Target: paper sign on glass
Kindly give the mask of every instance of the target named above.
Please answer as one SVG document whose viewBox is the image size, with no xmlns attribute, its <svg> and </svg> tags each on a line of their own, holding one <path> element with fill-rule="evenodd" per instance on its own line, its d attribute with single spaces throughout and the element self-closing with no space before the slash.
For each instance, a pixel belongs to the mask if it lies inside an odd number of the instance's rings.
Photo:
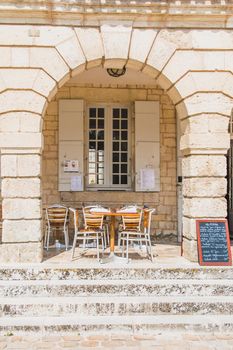
<svg viewBox="0 0 233 350">
<path fill-rule="evenodd" d="M 64 172 L 79 172 L 79 161 L 77 160 L 65 160 L 64 167 Z"/>
<path fill-rule="evenodd" d="M 71 176 L 70 189 L 72 191 L 82 191 L 82 176 L 80 175 L 74 175 L 76 176 Z"/>
<path fill-rule="evenodd" d="M 153 190 L 155 187 L 155 170 L 151 168 L 145 168 L 140 170 L 141 186 L 141 190 Z"/>
</svg>

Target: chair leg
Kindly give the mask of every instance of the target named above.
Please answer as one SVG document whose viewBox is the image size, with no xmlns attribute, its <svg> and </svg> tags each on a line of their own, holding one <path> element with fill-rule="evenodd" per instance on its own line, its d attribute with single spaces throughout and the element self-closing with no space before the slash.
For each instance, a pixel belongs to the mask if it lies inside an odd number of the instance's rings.
<svg viewBox="0 0 233 350">
<path fill-rule="evenodd" d="M 129 248 L 129 234 L 127 233 L 126 248 L 126 252 L 127 264 L 129 261 L 129 256 L 128 258 Z"/>
<path fill-rule="evenodd" d="M 148 236 L 148 241 L 150 249 L 151 260 L 153 263 L 153 255 L 151 242 L 149 234 Z"/>
<path fill-rule="evenodd" d="M 118 232 L 118 247 L 120 250 L 121 236 L 121 232 Z"/>
<path fill-rule="evenodd" d="M 49 241 L 51 228 L 49 226 L 48 228 L 47 239 L 47 243 L 46 241 L 47 245 L 46 243 L 47 249 L 48 252 L 49 245 Z"/>
<path fill-rule="evenodd" d="M 65 227 L 64 230 L 64 234 L 65 242 L 66 252 L 68 249 L 69 243 L 68 228 L 69 227 Z"/>
<path fill-rule="evenodd" d="M 75 251 L 76 244 L 77 240 L 77 232 L 75 232 L 73 243 L 72 250 L 71 260 L 73 260 L 74 255 Z"/>
<path fill-rule="evenodd" d="M 108 245 L 104 246 L 104 237 L 103 235 L 101 239 L 102 243 L 102 255 L 104 254 L 104 250 L 108 247 L 106 246 Z M 106 242 L 106 244 L 107 244 L 107 243 Z"/>
<path fill-rule="evenodd" d="M 139 234 L 140 238 L 139 245 L 140 250 L 142 250 L 142 239 L 141 234 Z"/>
<path fill-rule="evenodd" d="M 99 261 L 100 260 L 99 257 L 99 234 L 97 233 L 96 243 L 97 255 L 97 260 Z"/>
<path fill-rule="evenodd" d="M 45 229 L 44 242 L 44 248 L 48 247 L 47 246 L 47 242 L 48 232 L 48 228 L 47 225 Z"/>
<path fill-rule="evenodd" d="M 108 224 L 106 224 L 106 228 L 107 242 L 108 247 L 110 243 L 109 233 L 109 229 Z"/>
<path fill-rule="evenodd" d="M 149 256 L 150 252 L 149 251 L 148 245 L 149 241 L 148 240 L 147 235 L 145 235 L 145 242 L 147 255 Z"/>
<path fill-rule="evenodd" d="M 67 248 L 69 248 L 69 234 L 68 225 L 67 228 Z"/>
<path fill-rule="evenodd" d="M 66 229 L 64 226 L 63 232 L 64 230 L 64 234 L 65 246 L 66 251 L 67 249 L 67 236 Z"/>
<path fill-rule="evenodd" d="M 83 243 L 83 249 L 87 248 L 86 247 L 86 234 L 84 234 Z"/>
<path fill-rule="evenodd" d="M 106 233 L 106 229 L 104 226 L 104 231 L 102 237 L 102 245 L 104 249 L 107 247 L 107 242 Z"/>
<path fill-rule="evenodd" d="M 122 240 L 121 238 L 122 242 L 122 257 L 124 257 L 125 245 L 125 243 L 124 236 Z"/>
</svg>

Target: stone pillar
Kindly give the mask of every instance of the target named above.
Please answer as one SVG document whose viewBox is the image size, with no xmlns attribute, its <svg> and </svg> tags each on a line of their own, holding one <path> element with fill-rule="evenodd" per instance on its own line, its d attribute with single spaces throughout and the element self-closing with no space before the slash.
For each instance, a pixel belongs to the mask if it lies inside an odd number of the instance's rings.
<svg viewBox="0 0 233 350">
<path fill-rule="evenodd" d="M 197 247 L 196 224 L 196 219 L 224 219 L 227 215 L 227 202 L 225 198 L 227 189 L 226 172 L 226 155 L 230 142 L 230 138 L 227 130 L 229 117 L 216 114 L 201 114 L 203 115 L 193 116 L 187 118 L 181 122 L 181 127 L 183 134 L 181 138 L 181 148 L 184 157 L 183 161 L 182 170 L 184 179 L 183 182 L 183 195 L 184 199 L 183 216 L 183 253 L 186 258 L 192 261 L 198 261 Z"/>
<path fill-rule="evenodd" d="M 3 222 L 2 244 L 0 246 L 0 262 L 30 262 L 34 263 L 42 261 L 43 254 L 42 239 L 42 223 L 41 186 L 41 150 L 33 148 L 9 149 L 2 148 L 1 153 L 1 166 L 2 188 Z"/>
</svg>

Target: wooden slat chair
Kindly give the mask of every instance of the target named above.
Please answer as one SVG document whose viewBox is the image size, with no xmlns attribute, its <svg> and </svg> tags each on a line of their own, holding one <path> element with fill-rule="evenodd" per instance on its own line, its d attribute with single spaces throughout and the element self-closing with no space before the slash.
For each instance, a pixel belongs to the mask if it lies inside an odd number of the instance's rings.
<svg viewBox="0 0 233 350">
<path fill-rule="evenodd" d="M 56 204 L 46 208 L 46 226 L 45 243 L 45 247 L 48 251 L 49 246 L 50 234 L 54 231 L 58 230 L 63 231 L 64 235 L 65 243 L 66 250 L 67 250 L 69 245 L 68 224 L 68 214 L 69 212 L 67 207 L 57 204 Z"/>
<path fill-rule="evenodd" d="M 125 231 L 135 231 L 140 233 L 141 227 L 142 218 L 142 214 L 143 212 L 141 207 L 137 206 L 125 206 L 118 211 L 124 213 L 122 217 L 122 222 L 119 226 L 118 235 L 118 247 L 120 247 L 121 239 L 121 238 Z M 132 211 L 129 216 L 126 215 L 127 211 Z"/>
<path fill-rule="evenodd" d="M 105 211 L 106 210 L 107 209 L 99 205 L 91 205 L 89 206 L 85 206 L 81 209 L 83 210 L 84 224 L 86 229 L 96 227 L 101 227 L 101 231 L 103 228 L 103 236 L 104 248 L 106 248 L 109 243 L 109 233 L 108 224 L 105 219 L 104 221 L 104 216 L 102 215 L 98 215 L 97 211 L 94 216 L 91 210 L 96 210 L 101 212 L 101 210 Z M 111 212 L 110 211 L 110 209 L 108 207 L 107 211 Z M 85 246 L 85 241 L 84 244 Z"/>
<path fill-rule="evenodd" d="M 153 256 L 151 242 L 150 235 L 152 214 L 154 213 L 155 209 L 147 209 L 145 210 L 144 211 L 144 226 L 143 230 L 137 231 L 139 230 L 127 229 L 122 231 L 121 234 L 121 238 L 123 250 L 122 251 L 122 256 L 124 256 L 124 252 L 125 244 L 126 242 L 126 256 L 128 263 L 129 261 L 129 242 L 136 242 L 140 243 L 140 245 L 145 242 L 148 257 L 151 258 L 152 263 L 153 261 Z"/>
<path fill-rule="evenodd" d="M 71 260 L 73 260 L 75 252 L 77 241 L 82 241 L 83 243 L 83 249 L 87 248 L 86 247 L 86 241 L 92 240 L 92 241 L 96 242 L 97 257 L 98 261 L 100 260 L 99 253 L 99 240 L 101 240 L 102 248 L 104 251 L 104 242 L 103 235 L 104 231 L 103 226 L 103 215 L 94 215 L 90 213 L 90 209 L 88 208 L 83 208 L 84 223 L 84 227 L 80 229 L 79 220 L 79 216 L 78 209 L 70 208 L 68 209 L 73 213 L 74 221 L 74 238 L 73 242 Z"/>
</svg>

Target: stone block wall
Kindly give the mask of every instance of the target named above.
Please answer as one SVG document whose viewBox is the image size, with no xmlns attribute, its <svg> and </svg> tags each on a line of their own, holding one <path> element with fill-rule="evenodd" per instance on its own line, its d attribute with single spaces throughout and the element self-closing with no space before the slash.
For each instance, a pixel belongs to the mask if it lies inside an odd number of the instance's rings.
<svg viewBox="0 0 233 350">
<path fill-rule="evenodd" d="M 3 214 L 4 220 L 3 225 L 2 244 L 0 246 L 0 260 L 6 262 L 29 262 L 31 261 L 38 262 L 42 260 L 43 253 L 41 244 L 43 232 L 42 228 L 41 211 L 41 152 L 37 149 L 24 150 L 10 149 L 12 150 L 1 149 L 1 167 L 2 183 L 1 194 L 3 197 Z"/>
<path fill-rule="evenodd" d="M 3 217 L 3 243 L 0 247 L 0 260 L 5 261 L 40 261 L 42 256 L 41 213 L 41 195 L 38 190 L 38 180 L 42 178 L 40 172 L 28 174 L 28 157 L 35 159 L 35 169 L 39 168 L 41 151 L 43 147 L 41 127 L 44 126 L 45 146 L 43 157 L 43 205 L 60 201 L 71 205 L 86 202 L 99 201 L 99 194 L 94 192 L 73 194 L 57 192 L 57 152 L 58 132 L 57 107 L 59 98 L 79 98 L 105 101 L 111 99 L 132 101 L 136 99 L 161 100 L 161 193 L 115 193 L 114 203 L 137 202 L 155 206 L 158 211 L 153 224 L 159 234 L 160 230 L 172 232 L 176 227 L 176 159 L 174 106 L 181 125 L 180 153 L 184 159 L 182 170 L 184 188 L 183 197 L 184 207 L 183 218 L 184 256 L 191 260 L 197 260 L 196 238 L 193 223 L 196 219 L 225 218 L 227 213 L 226 190 L 226 154 L 230 144 L 228 125 L 233 99 L 233 53 L 232 49 L 233 41 L 228 12 L 223 15 L 221 27 L 215 16 L 204 15 L 204 26 L 200 21 L 199 14 L 194 16 L 199 23 L 197 27 L 189 24 L 190 17 L 181 15 L 182 25 L 177 27 L 177 15 L 175 14 L 175 28 L 167 27 L 169 19 L 165 13 L 161 15 L 161 28 L 150 26 L 154 21 L 154 15 L 147 13 L 143 26 L 137 14 L 132 12 L 133 20 L 127 21 L 117 11 L 110 21 L 104 13 L 104 19 L 93 21 L 96 14 L 89 18 L 89 23 L 85 12 L 85 21 L 77 22 L 72 11 L 71 17 L 65 14 L 65 25 L 52 25 L 50 15 L 47 22 L 40 22 L 34 10 L 28 12 L 35 25 L 29 25 L 21 18 L 17 25 L 13 6 L 13 20 L 1 25 L 0 36 L 0 134 Z M 155 84 L 167 91 L 167 97 L 162 90 L 155 88 L 147 89 L 143 86 L 121 87 L 88 86 L 84 88 L 65 84 L 81 72 L 96 67 L 122 68 L 124 66 L 146 74 L 153 79 Z M 101 192 L 101 203 L 110 205 L 112 201 L 109 193 Z M 30 198 L 30 212 L 25 204 L 25 194 Z M 31 225 L 30 238 L 28 229 Z"/>
<path fill-rule="evenodd" d="M 176 183 L 176 127 L 175 108 L 168 96 L 164 93 L 162 89 L 156 86 L 148 88 L 134 85 L 125 87 L 93 86 L 78 86 L 66 84 L 65 86 L 59 89 L 56 95 L 48 105 L 43 125 L 44 145 L 42 167 L 42 186 L 43 206 L 55 203 L 63 203 L 66 205 L 80 206 L 84 203 L 87 204 L 95 202 L 108 206 L 119 207 L 124 204 L 131 203 L 145 204 L 156 208 L 156 215 L 153 216 L 153 221 L 152 225 L 154 233 L 165 235 L 172 234 L 177 235 L 177 206 Z M 87 103 L 92 102 L 115 102 L 129 103 L 133 104 L 135 100 L 141 100 L 160 101 L 160 166 L 161 188 L 160 192 L 149 193 L 143 192 L 126 192 L 122 191 L 110 192 L 87 191 L 74 193 L 68 192 L 58 192 L 58 103 L 59 99 L 84 99 Z M 132 141 L 134 137 L 134 131 L 132 127 Z"/>
</svg>

